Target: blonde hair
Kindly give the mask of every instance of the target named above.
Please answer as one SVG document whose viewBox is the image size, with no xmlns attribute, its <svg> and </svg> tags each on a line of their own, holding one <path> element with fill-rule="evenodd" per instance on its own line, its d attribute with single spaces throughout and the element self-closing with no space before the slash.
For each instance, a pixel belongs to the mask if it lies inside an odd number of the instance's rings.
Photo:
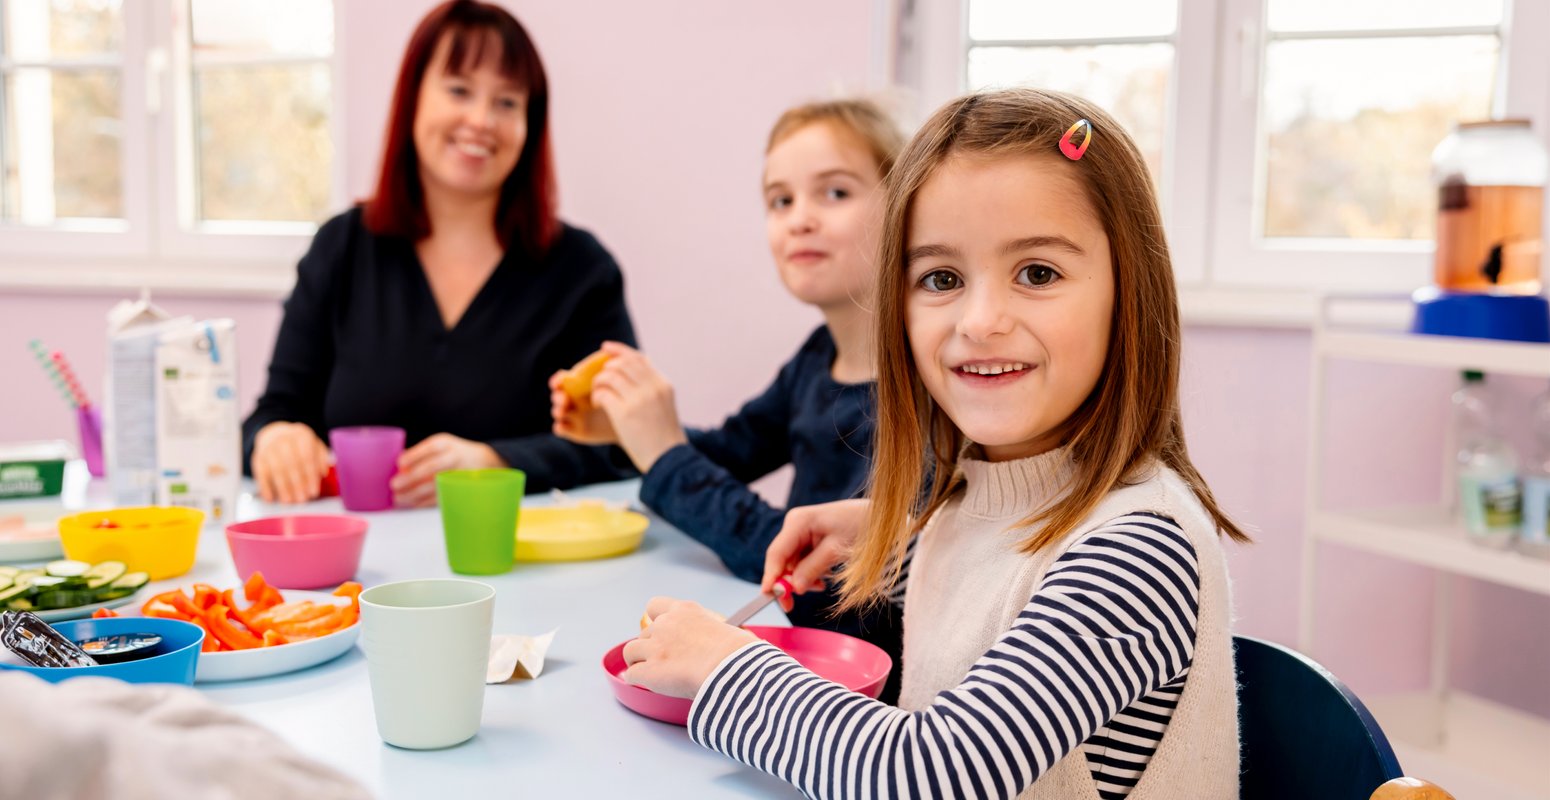
<svg viewBox="0 0 1550 800">
<path fill-rule="evenodd" d="M 863 99 L 842 99 L 808 103 L 788 109 L 777 120 L 770 132 L 766 149 L 766 155 L 785 139 L 798 131 L 816 123 L 830 124 L 842 133 L 851 135 L 865 148 L 877 167 L 879 176 L 886 176 L 893 167 L 896 156 L 905 144 L 905 137 L 891 117 L 876 103 Z"/>
<path fill-rule="evenodd" d="M 1150 175 L 1135 142 L 1107 112 L 1082 98 L 1052 91 L 1013 89 L 965 96 L 939 109 L 910 140 L 887 180 L 876 309 L 877 421 L 869 494 L 872 500 L 867 525 L 842 571 L 839 611 L 877 603 L 897 578 L 909 540 L 963 484 L 955 469 L 965 438 L 923 387 L 910 351 L 906 320 L 908 222 L 913 199 L 939 166 L 955 155 L 1042 156 L 1060 160 L 1078 182 L 1109 240 L 1115 293 L 1107 356 L 1095 388 L 1069 419 L 1068 445 L 1074 464 L 1074 477 L 1061 497 L 1018 524 L 1037 527 L 1020 545 L 1029 554 L 1068 535 L 1116 485 L 1143 480 L 1147 466 L 1159 461 L 1183 477 L 1221 533 L 1241 542 L 1249 539 L 1222 511 L 1187 455 L 1179 406 L 1180 327 L 1173 270 Z M 1079 118 L 1092 124 L 1092 145 L 1078 162 L 1062 160 L 1057 143 Z"/>
</svg>

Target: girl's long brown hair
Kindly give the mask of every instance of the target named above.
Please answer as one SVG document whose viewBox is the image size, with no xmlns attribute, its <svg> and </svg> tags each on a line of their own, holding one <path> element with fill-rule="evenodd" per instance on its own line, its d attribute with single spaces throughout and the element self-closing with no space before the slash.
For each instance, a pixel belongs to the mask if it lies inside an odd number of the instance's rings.
<svg viewBox="0 0 1550 800">
<path fill-rule="evenodd" d="M 1115 294 L 1107 357 L 1096 386 L 1071 418 L 1068 445 L 1074 465 L 1072 481 L 1058 499 L 1019 524 L 1035 529 L 1020 545 L 1029 554 L 1068 535 L 1119 484 L 1145 479 L 1147 467 L 1159 462 L 1183 477 L 1221 532 L 1239 542 L 1249 537 L 1224 514 L 1187 454 L 1179 406 L 1180 325 L 1173 270 L 1150 175 L 1135 142 L 1107 112 L 1080 97 L 1044 90 L 1014 89 L 965 96 L 939 109 L 913 137 L 888 176 L 876 306 L 877 424 L 869 494 L 872 501 L 866 528 L 841 573 L 841 610 L 854 609 L 878 601 L 895 581 L 909 540 L 961 485 L 955 463 L 965 443 L 960 431 L 924 389 L 911 354 L 906 325 L 908 223 L 914 197 L 941 164 L 955 155 L 1048 157 L 1062 161 L 1081 186 L 1110 243 Z M 1062 158 L 1058 141 L 1079 118 L 1092 123 L 1092 144 L 1078 162 Z"/>
</svg>

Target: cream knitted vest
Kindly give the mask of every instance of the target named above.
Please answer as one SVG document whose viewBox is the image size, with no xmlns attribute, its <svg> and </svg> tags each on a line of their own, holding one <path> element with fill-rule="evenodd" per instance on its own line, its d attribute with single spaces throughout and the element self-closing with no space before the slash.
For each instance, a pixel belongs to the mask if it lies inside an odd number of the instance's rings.
<svg viewBox="0 0 1550 800">
<path fill-rule="evenodd" d="M 1235 675 L 1230 630 L 1229 587 L 1219 536 L 1204 508 L 1174 471 L 1158 464 L 1144 482 L 1115 489 L 1065 539 L 1030 556 L 1016 551 L 1028 528 L 1007 529 L 1046 505 L 1072 474 L 1068 451 L 1061 449 L 1028 459 L 995 463 L 965 459 L 960 464 L 967 487 L 930 519 L 916 547 L 906 589 L 901 708 L 912 711 L 929 707 L 936 694 L 960 684 L 972 666 L 1013 624 L 1050 566 L 1081 536 L 1124 514 L 1146 510 L 1174 518 L 1196 550 L 1200 579 L 1196 642 L 1191 666 L 1174 716 L 1129 800 L 1237 800 L 1239 757 Z M 1018 797 L 1057 800 L 1099 800 L 1086 757 L 1080 748 L 1068 754 Z"/>
</svg>

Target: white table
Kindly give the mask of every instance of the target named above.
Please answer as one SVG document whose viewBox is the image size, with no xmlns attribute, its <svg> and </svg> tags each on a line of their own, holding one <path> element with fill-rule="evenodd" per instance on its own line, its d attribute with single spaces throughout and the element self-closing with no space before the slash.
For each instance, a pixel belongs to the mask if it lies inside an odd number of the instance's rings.
<svg viewBox="0 0 1550 800">
<path fill-rule="evenodd" d="M 722 798 L 794 796 L 792 786 L 693 744 L 684 729 L 637 716 L 614 700 L 599 662 L 606 650 L 635 635 L 644 605 L 652 595 L 666 594 L 694 600 L 728 614 L 756 595 L 757 587 L 732 577 L 712 553 L 654 515 L 640 550 L 628 556 L 591 562 L 520 564 L 509 574 L 476 578 L 496 587 L 495 633 L 537 634 L 559 628 L 540 679 L 487 686 L 481 732 L 468 743 L 440 751 L 409 751 L 383 744 L 376 732 L 365 660 L 359 649 L 312 669 L 260 680 L 197 685 L 206 695 L 278 733 L 298 749 L 355 777 L 380 798 L 529 797 L 605 797 L 619 792 L 633 798 Z M 404 579 L 450 577 L 437 510 L 360 513 L 370 524 L 358 579 L 366 586 Z M 200 581 L 228 588 L 238 581 L 220 526 L 206 526 L 192 572 L 151 586 L 152 592 Z M 297 507 L 265 506 L 246 496 L 237 508 L 239 520 L 279 513 L 333 513 L 343 510 L 336 498 Z M 628 481 L 576 490 L 571 495 L 636 502 L 638 481 Z M 104 505 L 98 483 L 83 493 L 77 480 L 63 499 L 66 506 Z M 752 620 L 759 624 L 788 624 L 773 605 Z M 548 496 L 527 497 L 529 508 L 550 503 Z"/>
</svg>

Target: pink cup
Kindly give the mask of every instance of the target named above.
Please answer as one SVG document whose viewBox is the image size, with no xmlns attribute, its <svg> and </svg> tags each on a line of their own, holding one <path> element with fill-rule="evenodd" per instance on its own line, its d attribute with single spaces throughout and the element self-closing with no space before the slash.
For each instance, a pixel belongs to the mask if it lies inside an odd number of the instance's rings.
<svg viewBox="0 0 1550 800">
<path fill-rule="evenodd" d="M 381 426 L 338 427 L 330 431 L 330 442 L 333 448 L 337 467 L 341 498 L 345 509 L 355 511 L 372 511 L 388 509 L 394 504 L 390 480 L 397 470 L 397 461 L 404 449 L 405 432 L 402 428 Z"/>
<path fill-rule="evenodd" d="M 262 572 L 267 583 L 279 589 L 304 589 L 331 588 L 355 577 L 358 568 L 368 524 L 364 519 L 342 515 L 296 515 L 269 517 L 227 525 L 226 537 L 239 578 L 245 580 L 255 572 Z"/>
</svg>

